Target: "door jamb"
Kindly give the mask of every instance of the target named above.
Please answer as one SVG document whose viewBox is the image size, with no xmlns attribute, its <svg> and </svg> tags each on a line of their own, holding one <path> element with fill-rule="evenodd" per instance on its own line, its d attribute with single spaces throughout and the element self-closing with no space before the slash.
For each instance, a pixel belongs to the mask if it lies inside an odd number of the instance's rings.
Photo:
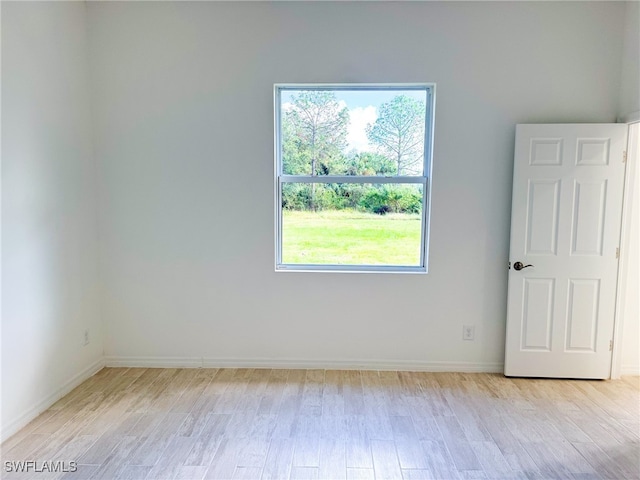
<svg viewBox="0 0 640 480">
<path fill-rule="evenodd" d="M 627 155 L 623 188 L 623 198 L 620 243 L 620 255 L 618 267 L 615 309 L 611 368 L 610 373 L 610 379 L 619 379 L 621 375 L 624 311 L 626 300 L 626 284 L 628 265 L 628 257 L 629 247 L 627 238 L 630 227 L 631 217 L 629 211 L 634 187 L 633 182 L 640 152 L 631 146 L 632 136 L 628 134 L 626 151 Z M 640 122 L 640 111 L 629 115 L 619 123 L 630 125 Z M 637 136 L 640 138 L 640 131 Z"/>
</svg>

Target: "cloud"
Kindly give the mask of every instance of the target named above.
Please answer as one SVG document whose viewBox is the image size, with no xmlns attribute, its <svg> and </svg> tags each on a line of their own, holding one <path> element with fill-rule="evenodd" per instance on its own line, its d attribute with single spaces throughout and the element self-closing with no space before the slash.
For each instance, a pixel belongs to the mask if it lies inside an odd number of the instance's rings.
<svg viewBox="0 0 640 480">
<path fill-rule="evenodd" d="M 349 111 L 350 117 L 350 122 L 347 135 L 348 146 L 347 150 L 355 149 L 360 152 L 373 150 L 373 147 L 369 143 L 366 134 L 366 126 L 369 124 L 373 124 L 377 118 L 376 108 L 371 105 L 364 107 L 358 107 L 354 108 Z"/>
</svg>

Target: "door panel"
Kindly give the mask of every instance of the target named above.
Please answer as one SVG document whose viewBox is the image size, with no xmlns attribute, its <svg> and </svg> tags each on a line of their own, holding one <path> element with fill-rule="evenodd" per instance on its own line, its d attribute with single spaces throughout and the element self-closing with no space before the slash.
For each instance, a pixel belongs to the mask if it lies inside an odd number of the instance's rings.
<svg viewBox="0 0 640 480">
<path fill-rule="evenodd" d="M 548 279 L 541 278 L 533 279 L 524 279 L 524 308 L 522 322 L 522 350 L 543 351 L 550 351 L 551 347 L 551 334 L 553 323 L 553 312 L 555 285 L 555 280 L 550 278 Z"/>
<path fill-rule="evenodd" d="M 600 279 L 569 279 L 568 305 L 567 328 L 567 337 L 566 351 L 582 351 L 595 352 L 597 327 L 598 327 L 598 307 L 600 295 Z"/>
<path fill-rule="evenodd" d="M 532 266 L 516 271 L 513 267 L 509 271 L 508 313 L 505 364 L 505 374 L 513 376 L 588 378 L 608 378 L 611 364 L 610 341 L 612 337 L 618 262 L 615 251 L 619 245 L 624 170 L 623 153 L 626 144 L 627 126 L 620 124 L 578 124 L 574 125 L 517 125 L 512 207 L 510 261 Z"/>
<path fill-rule="evenodd" d="M 555 255 L 557 251 L 558 213 L 559 204 L 560 180 L 534 180 L 529 182 L 529 192 L 527 216 L 527 242 L 526 253 L 532 255 L 540 254 Z"/>
<path fill-rule="evenodd" d="M 575 181 L 573 188 L 574 195 L 573 201 L 574 207 L 571 232 L 572 242 L 571 255 L 591 255 L 602 256 L 602 245 L 604 233 L 607 179 L 592 181 Z"/>
</svg>

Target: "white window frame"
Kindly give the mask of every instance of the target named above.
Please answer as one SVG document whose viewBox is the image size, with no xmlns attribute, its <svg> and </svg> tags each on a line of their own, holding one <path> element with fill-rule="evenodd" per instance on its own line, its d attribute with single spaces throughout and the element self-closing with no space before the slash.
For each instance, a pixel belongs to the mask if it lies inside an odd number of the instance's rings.
<svg viewBox="0 0 640 480">
<path fill-rule="evenodd" d="M 360 84 L 321 84 L 317 83 L 303 84 L 283 83 L 285 84 L 274 84 L 274 144 L 275 256 L 275 271 L 280 272 L 295 271 L 299 272 L 388 273 L 414 273 L 423 274 L 428 273 L 428 264 L 430 221 L 432 165 L 435 110 L 435 83 L 382 83 Z M 287 175 L 283 174 L 281 131 L 281 92 L 285 90 L 426 90 L 426 98 L 424 156 L 423 176 L 373 176 Z M 423 193 L 420 265 L 416 266 L 392 265 L 359 265 L 349 264 L 345 265 L 323 264 L 286 264 L 282 262 L 282 183 L 357 183 L 380 184 L 422 184 Z"/>
</svg>

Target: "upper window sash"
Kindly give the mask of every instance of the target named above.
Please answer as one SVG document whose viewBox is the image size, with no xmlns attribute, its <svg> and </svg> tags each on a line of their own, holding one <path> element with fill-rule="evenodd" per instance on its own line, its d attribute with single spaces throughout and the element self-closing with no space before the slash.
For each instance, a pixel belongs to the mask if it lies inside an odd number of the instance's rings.
<svg viewBox="0 0 640 480">
<path fill-rule="evenodd" d="M 371 85 L 366 84 L 275 84 L 274 107 L 276 140 L 275 149 L 276 177 L 284 176 L 282 117 L 283 113 L 282 104 L 282 92 L 293 91 L 333 91 L 337 90 L 354 91 L 384 91 L 407 90 L 424 91 L 426 96 L 426 103 L 424 123 L 422 168 L 422 172 L 414 175 L 419 178 L 429 176 L 431 167 L 434 110 L 435 104 L 434 100 L 435 84 L 429 83 L 391 83 Z M 317 173 L 313 176 L 324 176 Z M 351 175 L 355 177 L 361 175 Z"/>
</svg>

